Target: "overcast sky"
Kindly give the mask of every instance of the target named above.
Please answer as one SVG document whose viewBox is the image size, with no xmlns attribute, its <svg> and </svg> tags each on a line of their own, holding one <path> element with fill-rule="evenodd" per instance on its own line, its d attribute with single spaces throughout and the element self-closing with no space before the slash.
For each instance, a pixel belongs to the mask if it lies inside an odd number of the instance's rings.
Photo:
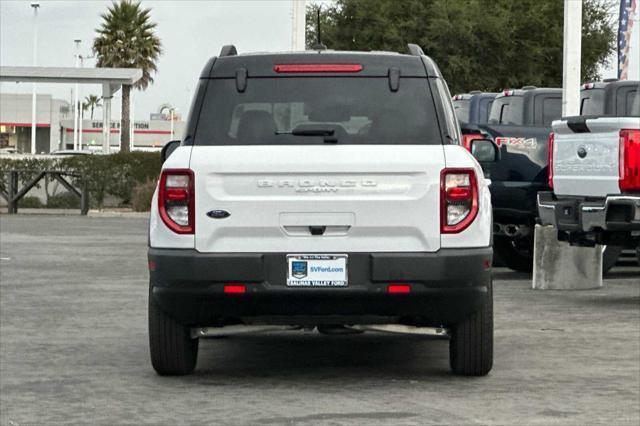
<svg viewBox="0 0 640 426">
<path fill-rule="evenodd" d="M 210 57 L 218 54 L 224 44 L 235 44 L 240 52 L 255 51 L 291 50 L 292 7 L 290 0 L 259 1 L 143 1 L 143 5 L 152 9 L 151 17 L 158 24 L 157 33 L 162 41 L 164 52 L 160 58 L 154 84 L 145 91 L 135 93 L 135 119 L 148 119 L 150 112 L 155 112 L 162 103 L 170 103 L 186 114 L 188 110 L 190 96 L 203 66 Z M 89 56 L 95 28 L 101 23 L 99 15 L 107 9 L 111 1 L 42 1 L 38 14 L 38 64 L 44 66 L 74 66 L 74 39 L 82 39 L 81 54 Z M 0 65 L 31 65 L 33 53 L 33 12 L 29 1 L 10 1 L 0 0 Z M 38 93 L 49 93 L 57 97 L 69 100 L 71 85 L 39 84 Z M 0 91 L 31 93 L 31 84 L 1 83 Z M 100 86 L 83 86 L 83 94 L 101 94 Z M 119 99 L 113 103 L 114 117 L 119 110 Z M 95 60 L 85 60 L 85 66 L 94 66 Z"/>
<path fill-rule="evenodd" d="M 136 119 L 148 119 L 149 113 L 156 112 L 160 104 L 169 103 L 186 115 L 197 77 L 208 58 L 218 54 L 222 45 L 234 43 L 240 52 L 291 50 L 292 0 L 268 0 L 248 1 L 225 1 L 143 1 L 143 5 L 152 9 L 151 17 L 158 24 L 157 32 L 163 44 L 164 52 L 159 61 L 154 83 L 144 92 L 136 92 L 134 98 Z M 74 66 L 74 39 L 82 39 L 81 54 L 89 56 L 95 28 L 100 24 L 100 13 L 104 12 L 111 2 L 98 0 L 42 1 L 38 16 L 38 64 L 44 66 Z M 33 11 L 28 0 L 0 0 L 0 65 L 32 65 Z M 52 94 L 57 98 L 70 99 L 71 85 L 50 85 L 40 84 L 37 92 Z M 630 69 L 630 79 L 640 79 L 640 43 L 636 42 Z M 0 91 L 30 93 L 31 84 L 0 83 Z M 101 93 L 99 86 L 83 86 L 82 95 Z M 612 65 L 602 73 L 604 78 L 616 76 L 614 56 Z M 633 40 L 640 38 L 640 24 L 636 21 Z M 119 98 L 113 104 L 114 117 L 119 116 Z M 85 66 L 93 66 L 95 62 L 91 59 L 85 61 Z"/>
</svg>

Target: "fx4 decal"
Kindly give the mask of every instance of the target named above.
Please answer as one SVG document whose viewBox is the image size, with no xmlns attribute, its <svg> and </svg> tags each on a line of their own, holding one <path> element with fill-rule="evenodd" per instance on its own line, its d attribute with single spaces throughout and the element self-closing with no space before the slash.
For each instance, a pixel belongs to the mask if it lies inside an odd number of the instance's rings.
<svg viewBox="0 0 640 426">
<path fill-rule="evenodd" d="M 495 140 L 498 145 L 507 145 L 516 148 L 533 150 L 537 148 L 537 138 L 527 138 L 505 137 L 496 137 Z"/>
</svg>

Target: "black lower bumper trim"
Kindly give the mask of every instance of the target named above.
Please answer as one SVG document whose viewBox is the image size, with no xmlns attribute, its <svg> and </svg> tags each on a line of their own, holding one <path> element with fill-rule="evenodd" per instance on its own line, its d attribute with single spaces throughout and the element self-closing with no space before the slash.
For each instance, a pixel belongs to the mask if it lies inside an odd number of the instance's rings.
<svg viewBox="0 0 640 426">
<path fill-rule="evenodd" d="M 234 319 L 261 317 L 294 317 L 349 316 L 357 324 L 358 317 L 379 316 L 402 318 L 411 317 L 424 324 L 438 325 L 454 323 L 465 318 L 481 306 L 486 299 L 491 276 L 492 249 L 488 247 L 469 249 L 443 249 L 435 253 L 348 253 L 348 288 L 294 288 L 286 286 L 286 253 L 263 253 L 221 254 L 200 253 L 194 250 L 164 249 L 149 248 L 149 262 L 155 266 L 151 272 L 151 295 L 166 312 L 185 324 L 204 326 Z M 410 284 L 411 290 L 409 294 L 388 294 L 387 285 L 394 283 Z M 224 284 L 244 284 L 247 292 L 240 294 L 228 294 L 223 291 Z"/>
</svg>

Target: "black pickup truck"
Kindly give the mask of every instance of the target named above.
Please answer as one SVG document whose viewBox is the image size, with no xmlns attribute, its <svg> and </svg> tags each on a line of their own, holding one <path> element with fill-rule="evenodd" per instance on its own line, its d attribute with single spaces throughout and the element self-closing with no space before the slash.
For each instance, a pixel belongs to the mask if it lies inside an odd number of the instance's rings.
<svg viewBox="0 0 640 426">
<path fill-rule="evenodd" d="M 494 97 L 486 124 L 461 125 L 468 132 L 474 129 L 493 138 L 500 148 L 501 156 L 499 161 L 488 166 L 486 172 L 492 181 L 491 190 L 494 220 L 494 251 L 506 266 L 517 271 L 531 271 L 533 263 L 533 232 L 537 214 L 536 198 L 538 191 L 547 190 L 548 138 L 551 131 L 551 121 L 561 118 L 562 90 L 557 88 L 537 88 L 530 85 L 518 90 L 506 90 Z"/>
<path fill-rule="evenodd" d="M 482 124 L 487 124 L 492 103 L 497 94 L 495 93 L 476 91 L 462 94 L 457 94 L 451 98 L 456 116 L 461 126 L 463 147 L 469 149 L 472 140 L 485 138 L 487 136 L 476 126 Z"/>
<path fill-rule="evenodd" d="M 618 81 L 613 79 L 583 84 L 581 90 L 581 95 L 580 116 L 611 116 L 616 117 L 631 116 L 634 109 L 634 102 L 637 102 L 637 93 L 640 82 L 633 80 L 624 80 Z"/>
</svg>

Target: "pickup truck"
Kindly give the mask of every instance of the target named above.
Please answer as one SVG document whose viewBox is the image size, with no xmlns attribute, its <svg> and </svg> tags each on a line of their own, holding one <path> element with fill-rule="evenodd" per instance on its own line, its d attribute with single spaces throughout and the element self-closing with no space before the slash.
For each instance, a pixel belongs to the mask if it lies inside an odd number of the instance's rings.
<svg viewBox="0 0 640 426">
<path fill-rule="evenodd" d="M 492 181 L 491 190 L 494 220 L 494 252 L 509 268 L 519 271 L 531 271 L 533 263 L 533 231 L 537 216 L 536 196 L 539 190 L 547 190 L 547 142 L 553 120 L 561 117 L 562 90 L 555 88 L 536 88 L 532 86 L 526 86 L 518 90 L 506 90 L 496 96 L 491 107 L 487 124 L 477 124 L 477 129 L 483 134 L 489 135 L 500 146 L 501 156 L 500 161 L 488 165 L 485 171 Z"/>
<path fill-rule="evenodd" d="M 470 151 L 471 141 L 473 140 L 486 138 L 486 134 L 476 127 L 481 124 L 487 124 L 492 103 L 497 94 L 495 93 L 476 91 L 472 91 L 468 93 L 453 95 L 452 102 L 456 116 L 461 126 L 463 146 Z"/>
<path fill-rule="evenodd" d="M 477 124 L 487 124 L 491 107 L 497 93 L 474 91 L 467 93 L 454 95 L 452 98 L 454 109 L 456 116 L 463 126 L 466 124 L 476 125 Z"/>
<path fill-rule="evenodd" d="M 583 86 L 581 100 L 583 112 L 599 114 L 564 118 L 553 122 L 553 132 L 549 139 L 549 166 L 548 182 L 553 191 L 543 191 L 538 194 L 538 207 L 541 223 L 555 226 L 558 230 L 558 238 L 574 245 L 589 246 L 600 244 L 621 248 L 634 248 L 640 252 L 640 81 L 621 81 L 613 83 L 594 83 Z"/>
</svg>

